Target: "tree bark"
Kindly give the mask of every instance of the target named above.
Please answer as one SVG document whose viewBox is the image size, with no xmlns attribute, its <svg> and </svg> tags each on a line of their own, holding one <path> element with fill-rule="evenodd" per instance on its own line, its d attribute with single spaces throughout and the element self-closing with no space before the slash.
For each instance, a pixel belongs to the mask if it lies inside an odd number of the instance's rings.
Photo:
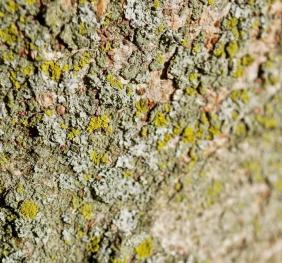
<svg viewBox="0 0 282 263">
<path fill-rule="evenodd" d="M 282 107 L 282 3 L 278 0 L 111 0 L 3 0 L 0 4 L 0 233 L 0 261 L 4 263 L 17 262 L 112 262 L 116 263 L 135 262 L 280 262 L 282 255 Z"/>
</svg>

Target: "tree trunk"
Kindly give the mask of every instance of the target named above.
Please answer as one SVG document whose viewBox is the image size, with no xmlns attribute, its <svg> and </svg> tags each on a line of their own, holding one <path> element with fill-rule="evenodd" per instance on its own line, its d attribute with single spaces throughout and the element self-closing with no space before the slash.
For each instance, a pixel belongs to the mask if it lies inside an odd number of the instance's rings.
<svg viewBox="0 0 282 263">
<path fill-rule="evenodd" d="M 84 0 L 2 0 L 0 4 L 0 215 L 0 261 L 4 263 L 17 262 L 112 262 L 116 263 L 143 262 L 161 263 L 172 262 L 281 262 L 282 254 L 282 56 L 282 1 L 276 0 Z"/>
</svg>

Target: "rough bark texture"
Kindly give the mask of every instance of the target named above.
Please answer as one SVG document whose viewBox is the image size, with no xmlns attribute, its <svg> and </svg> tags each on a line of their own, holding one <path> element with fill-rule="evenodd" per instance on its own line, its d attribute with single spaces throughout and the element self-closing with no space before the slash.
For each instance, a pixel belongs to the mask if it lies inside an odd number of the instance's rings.
<svg viewBox="0 0 282 263">
<path fill-rule="evenodd" d="M 282 4 L 280 0 L 122 0 L 0 0 L 0 261 L 4 263 L 19 262 L 111 262 L 118 263 L 141 262 L 163 263 L 176 262 L 206 263 L 210 262 L 281 262 L 282 254 L 282 54 Z"/>
</svg>

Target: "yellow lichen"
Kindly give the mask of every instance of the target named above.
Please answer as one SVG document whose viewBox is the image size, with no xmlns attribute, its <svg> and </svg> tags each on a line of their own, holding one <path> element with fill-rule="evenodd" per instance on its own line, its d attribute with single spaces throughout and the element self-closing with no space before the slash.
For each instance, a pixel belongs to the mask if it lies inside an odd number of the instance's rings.
<svg viewBox="0 0 282 263">
<path fill-rule="evenodd" d="M 15 58 L 15 57 L 12 51 L 7 51 L 9 52 L 4 52 L 2 53 L 2 57 L 4 62 L 10 62 L 14 60 Z M 0 37 L 1 35 L 1 29 L 0 31 Z"/>
<path fill-rule="evenodd" d="M 246 135 L 247 130 L 246 126 L 243 122 L 239 122 L 235 127 L 235 134 L 238 136 L 242 136 Z"/>
<path fill-rule="evenodd" d="M 148 239 L 144 239 L 136 248 L 135 246 L 135 252 L 138 258 L 139 259 L 143 259 L 147 258 L 151 256 L 153 251 L 153 243 L 151 239 L 150 238 L 146 238 Z"/>
<path fill-rule="evenodd" d="M 26 218 L 31 219 L 35 219 L 37 215 L 38 211 L 38 206 L 34 201 L 30 200 L 24 200 L 20 207 L 20 211 L 22 215 Z"/>
<path fill-rule="evenodd" d="M 36 0 L 25 0 L 25 3 L 29 5 L 32 5 L 36 3 L 38 1 Z"/>
<path fill-rule="evenodd" d="M 79 29 L 78 30 L 79 34 L 84 35 L 88 34 L 87 33 L 87 27 L 86 23 L 83 22 L 79 24 Z"/>
<path fill-rule="evenodd" d="M 174 128 L 173 126 L 173 131 L 172 132 L 174 136 L 177 136 L 181 134 L 181 128 L 179 126 L 175 126 Z"/>
<path fill-rule="evenodd" d="M 216 47 L 213 52 L 216 57 L 221 57 L 225 55 L 225 53 L 224 44 L 222 43 L 218 44 L 217 43 Z"/>
<path fill-rule="evenodd" d="M 60 125 L 61 128 L 65 130 L 68 128 L 67 123 L 66 125 L 63 121 Z"/>
<path fill-rule="evenodd" d="M 205 125 L 209 125 L 208 117 L 207 116 L 205 112 L 202 112 L 200 118 L 201 123 Z"/>
<path fill-rule="evenodd" d="M 184 129 L 183 136 L 183 141 L 187 143 L 194 143 L 196 138 L 194 129 L 191 127 L 187 127 Z"/>
<path fill-rule="evenodd" d="M 274 184 L 275 191 L 276 190 L 280 192 L 282 192 L 282 178 L 278 178 Z"/>
<path fill-rule="evenodd" d="M 19 40 L 18 37 L 19 33 L 17 28 L 15 24 L 11 24 L 11 25 L 3 29 L 0 29 L 0 41 L 7 44 L 7 45 L 11 45 L 15 43 Z"/>
<path fill-rule="evenodd" d="M 157 141 L 157 150 L 162 150 L 173 137 L 171 134 L 167 133 L 168 134 L 165 134 L 163 139 Z"/>
<path fill-rule="evenodd" d="M 89 52 L 84 52 L 80 57 L 78 61 L 77 60 L 73 67 L 74 71 L 79 71 L 88 65 L 89 65 L 91 58 L 91 56 Z"/>
<path fill-rule="evenodd" d="M 157 28 L 156 30 L 156 34 L 159 35 L 164 32 L 166 28 L 165 24 L 161 23 Z"/>
<path fill-rule="evenodd" d="M 135 103 L 136 115 L 139 116 L 147 112 L 148 112 L 149 109 L 147 100 L 145 99 L 141 99 Z"/>
<path fill-rule="evenodd" d="M 171 111 L 171 105 L 168 103 L 164 103 L 162 107 L 163 111 L 163 112 L 167 113 Z"/>
<path fill-rule="evenodd" d="M 22 194 L 20 195 L 24 194 L 25 190 L 24 185 L 20 183 L 19 183 L 16 188 L 17 193 Z"/>
<path fill-rule="evenodd" d="M 201 51 L 201 45 L 197 43 L 193 45 L 192 51 L 195 53 L 200 53 Z"/>
<path fill-rule="evenodd" d="M 22 73 L 26 76 L 30 76 L 32 74 L 33 70 L 33 66 L 31 65 L 29 65 L 22 68 Z"/>
<path fill-rule="evenodd" d="M 141 129 L 140 133 L 141 137 L 145 138 L 146 137 L 148 136 L 148 128 L 145 126 L 144 125 Z"/>
<path fill-rule="evenodd" d="M 183 38 L 181 41 L 181 45 L 185 47 L 189 47 L 190 42 L 188 38 L 186 37 L 187 38 Z"/>
<path fill-rule="evenodd" d="M 165 58 L 163 54 L 162 53 L 158 53 L 155 59 L 155 62 L 159 65 L 163 65 L 165 61 Z"/>
<path fill-rule="evenodd" d="M 250 99 L 249 93 L 248 90 L 244 89 L 245 90 L 242 90 L 240 98 L 241 98 L 241 99 L 244 103 L 248 103 Z"/>
<path fill-rule="evenodd" d="M 128 262 L 127 258 L 117 258 L 113 260 L 113 263 L 128 263 Z"/>
<path fill-rule="evenodd" d="M 86 233 L 82 230 L 78 230 L 76 234 L 76 237 L 79 239 L 81 239 L 86 236 Z"/>
<path fill-rule="evenodd" d="M 103 129 L 105 131 L 111 132 L 112 130 L 110 124 L 110 118 L 106 115 L 99 115 L 101 116 L 97 116 L 91 117 L 87 130 L 90 133 L 95 131 L 99 129 Z"/>
<path fill-rule="evenodd" d="M 89 173 L 83 175 L 83 179 L 86 181 L 90 181 L 92 179 L 92 175 Z"/>
<path fill-rule="evenodd" d="M 168 121 L 165 115 L 161 112 L 157 112 L 153 120 L 153 124 L 157 127 L 163 127 L 167 126 L 168 122 Z"/>
<path fill-rule="evenodd" d="M 9 162 L 9 161 L 6 155 L 2 153 L 0 153 L 0 168 L 5 167 Z"/>
<path fill-rule="evenodd" d="M 18 6 L 14 0 L 8 0 L 6 6 L 8 11 L 12 13 L 14 13 L 18 10 Z"/>
<path fill-rule="evenodd" d="M 211 195 L 215 196 L 219 195 L 222 191 L 223 187 L 223 184 L 219 181 L 214 181 L 210 187 L 208 189 L 208 194 Z"/>
<path fill-rule="evenodd" d="M 73 208 L 77 209 L 80 205 L 80 200 L 77 196 L 73 196 L 72 199 L 71 203 Z"/>
<path fill-rule="evenodd" d="M 193 82 L 197 80 L 198 78 L 198 73 L 194 72 L 192 73 L 190 73 L 189 77 L 189 81 Z"/>
<path fill-rule="evenodd" d="M 220 196 L 220 195 L 223 190 L 223 183 L 221 181 L 215 180 L 207 189 L 207 204 L 208 206 L 212 205 L 217 201 Z"/>
<path fill-rule="evenodd" d="M 93 215 L 93 207 L 92 203 L 87 203 L 83 204 L 79 210 L 83 217 L 87 220 L 88 220 L 92 219 Z"/>
<path fill-rule="evenodd" d="M 257 122 L 259 123 L 266 128 L 269 129 L 275 128 L 277 125 L 277 120 L 275 118 L 261 115 L 257 115 L 256 118 Z"/>
<path fill-rule="evenodd" d="M 243 77 L 244 73 L 244 68 L 241 64 L 237 64 L 237 65 L 236 67 L 232 73 L 232 77 L 237 78 Z"/>
<path fill-rule="evenodd" d="M 236 90 L 232 91 L 230 96 L 233 101 L 236 102 L 240 97 L 240 91 L 239 90 Z"/>
<path fill-rule="evenodd" d="M 161 4 L 159 0 L 154 0 L 153 3 L 153 7 L 155 10 L 159 9 Z"/>
<path fill-rule="evenodd" d="M 186 92 L 184 93 L 190 96 L 192 96 L 196 94 L 197 93 L 196 89 L 191 87 L 187 87 L 187 89 L 186 87 L 184 91 Z"/>
<path fill-rule="evenodd" d="M 226 25 L 227 29 L 232 29 L 236 27 L 237 27 L 238 23 L 238 19 L 236 17 L 232 17 L 228 19 Z"/>
<path fill-rule="evenodd" d="M 67 138 L 70 140 L 74 140 L 73 139 L 81 134 L 81 131 L 78 129 L 72 128 L 70 132 L 67 134 Z"/>
<path fill-rule="evenodd" d="M 251 65 L 254 61 L 254 59 L 251 55 L 247 54 L 241 58 L 241 63 L 243 66 L 247 66 Z"/>
<path fill-rule="evenodd" d="M 56 80 L 57 82 L 60 78 L 61 74 L 61 70 L 60 65 L 53 61 L 48 60 L 41 63 L 40 68 L 42 73 L 50 76 L 52 80 Z"/>
<path fill-rule="evenodd" d="M 14 88 L 19 89 L 20 89 L 21 85 L 18 81 L 17 78 L 17 73 L 15 71 L 11 71 L 10 74 L 10 79 L 12 83 Z"/>
<path fill-rule="evenodd" d="M 214 126 L 211 126 L 208 130 L 210 134 L 212 140 L 215 136 L 216 137 L 219 136 L 221 133 L 220 126 L 216 125 L 212 125 Z"/>
<path fill-rule="evenodd" d="M 237 42 L 233 41 L 231 42 L 229 42 L 226 47 L 226 50 L 229 56 L 229 57 L 233 58 L 236 54 L 238 51 L 239 47 Z"/>
<path fill-rule="evenodd" d="M 95 253 L 98 252 L 98 251 L 100 247 L 99 242 L 100 244 L 101 238 L 97 236 L 93 236 L 95 237 L 92 237 L 86 247 L 86 250 L 91 253 Z"/>
<path fill-rule="evenodd" d="M 120 90 L 124 87 L 123 86 L 122 82 L 118 79 L 114 75 L 109 73 L 107 76 L 107 80 L 111 87 L 115 88 L 119 90 Z"/>
<path fill-rule="evenodd" d="M 44 112 L 46 116 L 51 117 L 54 115 L 54 110 L 52 109 L 47 109 L 49 110 L 45 110 L 45 112 Z"/>
<path fill-rule="evenodd" d="M 91 151 L 90 155 L 90 159 L 95 165 L 108 164 L 109 160 L 108 161 L 108 156 L 105 154 L 98 153 L 94 150 L 92 151 Z"/>
<path fill-rule="evenodd" d="M 122 173 L 123 176 L 127 178 L 133 177 L 133 171 L 126 169 L 128 170 L 124 170 Z"/>
<path fill-rule="evenodd" d="M 245 161 L 242 165 L 245 170 L 246 168 L 247 173 L 252 177 L 253 181 L 257 183 L 261 183 L 264 182 L 265 179 L 263 175 L 262 168 L 261 164 L 257 161 L 247 160 L 249 161 Z"/>
</svg>

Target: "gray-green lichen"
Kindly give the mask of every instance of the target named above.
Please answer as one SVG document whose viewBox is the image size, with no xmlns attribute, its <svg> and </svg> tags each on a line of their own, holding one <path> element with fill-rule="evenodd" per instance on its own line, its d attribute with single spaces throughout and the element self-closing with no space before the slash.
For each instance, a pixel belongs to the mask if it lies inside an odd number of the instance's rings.
<svg viewBox="0 0 282 263">
<path fill-rule="evenodd" d="M 259 0 L 240 1 L 186 0 L 116 0 L 112 1 L 104 0 L 2 0 L 0 6 L 0 260 L 5 263 L 14 262 L 112 262 L 278 262 L 281 257 L 281 210 L 282 177 L 281 162 L 282 97 L 281 76 L 282 64 L 281 1 Z"/>
</svg>

